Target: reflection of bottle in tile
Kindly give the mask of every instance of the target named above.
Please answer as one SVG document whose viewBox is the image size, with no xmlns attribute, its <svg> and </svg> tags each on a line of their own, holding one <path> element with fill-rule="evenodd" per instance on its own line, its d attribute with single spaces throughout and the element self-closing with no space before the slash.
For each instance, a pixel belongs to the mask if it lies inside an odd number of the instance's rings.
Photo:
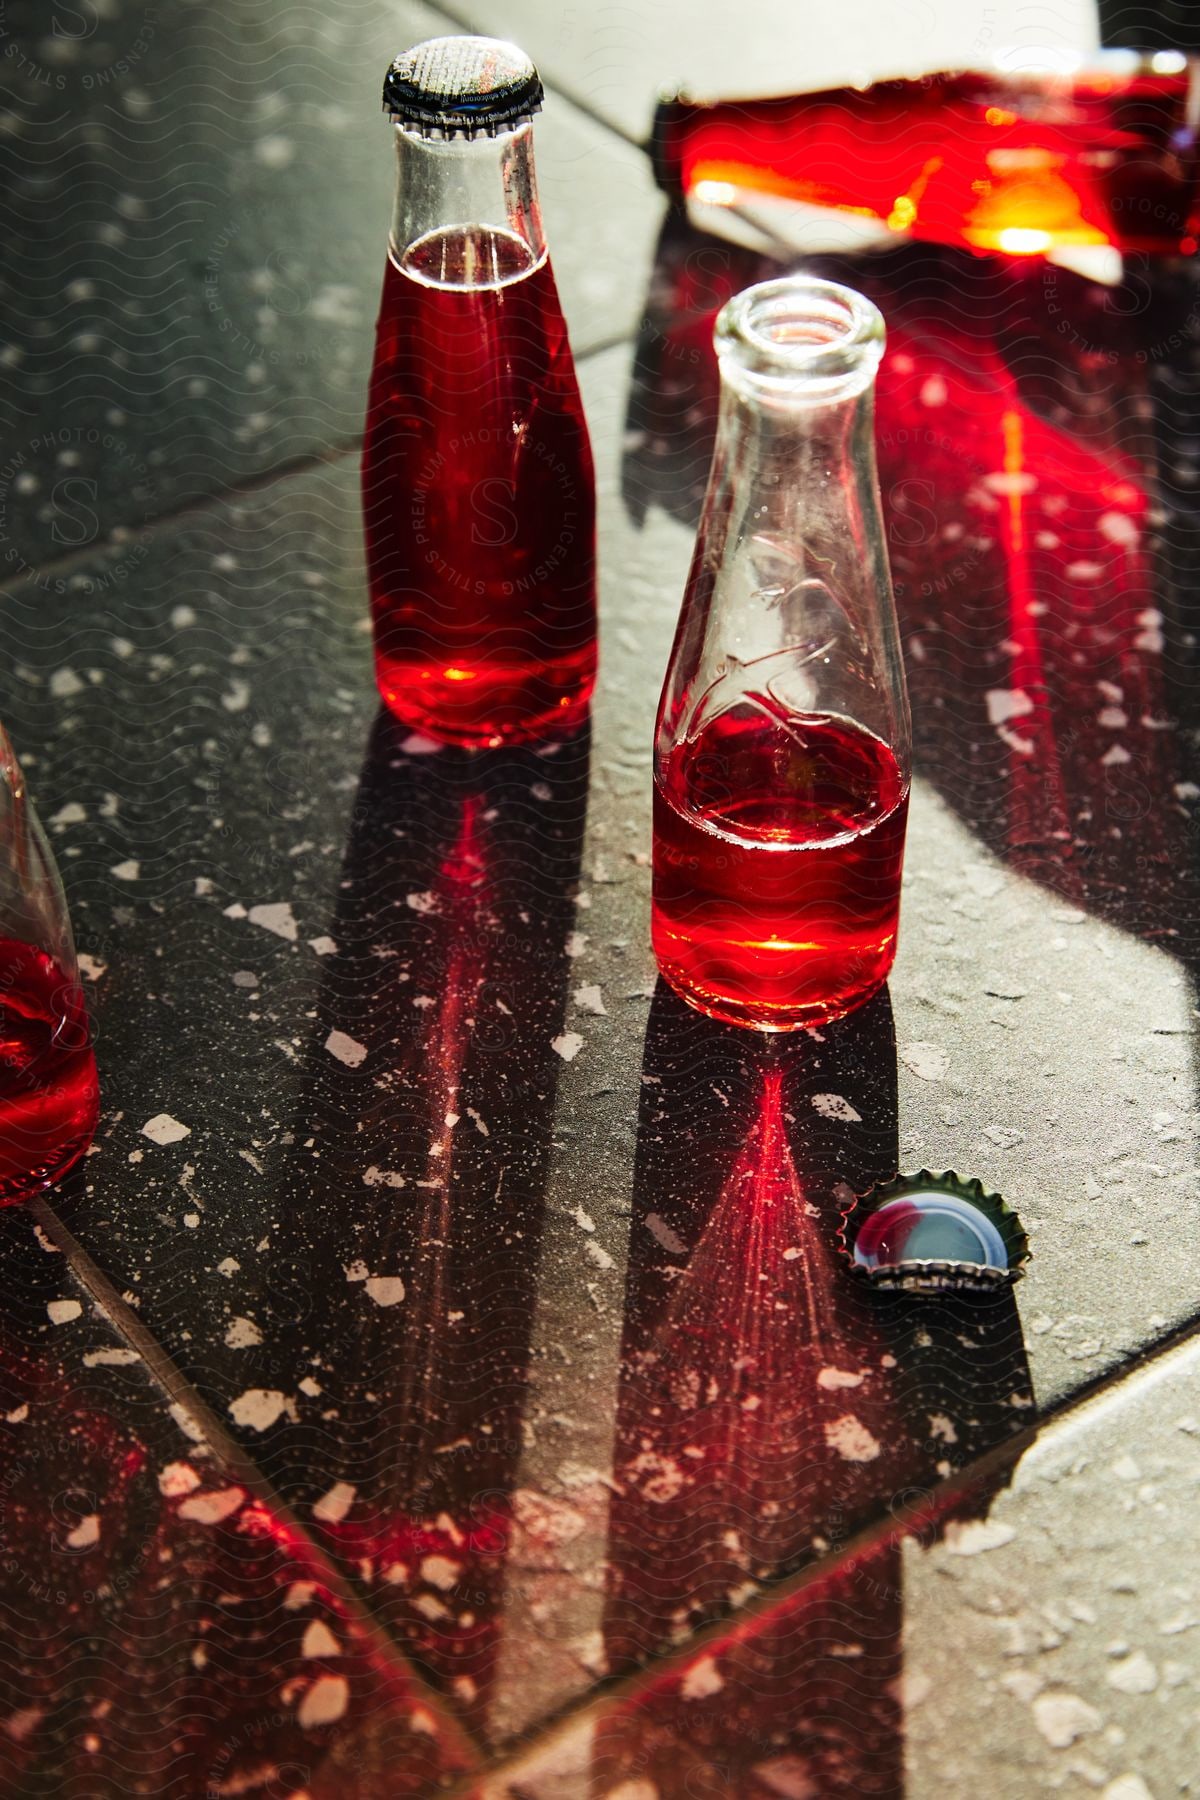
<svg viewBox="0 0 1200 1800">
<path fill-rule="evenodd" d="M 661 987 L 647 1028 L 618 1416 L 604 1645 L 614 1672 L 685 1641 L 698 1624 L 731 1614 L 695 1657 L 653 1676 L 606 1714 L 594 1740 L 593 1773 L 598 1792 L 636 1776 L 652 1779 L 662 1800 L 709 1792 L 900 1796 L 904 1786 L 899 1688 L 903 1610 L 898 1518 L 920 1538 L 952 1511 L 986 1510 L 989 1491 L 939 1499 L 940 1483 L 1029 1421 L 1031 1401 L 1021 1332 L 1010 1292 L 979 1304 L 927 1305 L 865 1294 L 836 1261 L 839 1189 L 861 1190 L 896 1168 L 896 1055 L 887 993 L 813 1038 L 764 1042 L 697 1018 Z M 823 1565 L 801 1589 L 762 1611 L 774 1579 L 817 1561 Z"/>
<path fill-rule="evenodd" d="M 653 144 L 659 180 L 669 192 L 713 206 L 750 207 L 788 200 L 843 210 L 887 232 L 973 250 L 1023 256 L 1059 249 L 1111 246 L 1123 251 L 1190 252 L 1196 249 L 1194 62 L 1173 51 L 1148 57 L 1119 51 L 1096 54 L 1090 66 L 1065 75 L 1050 71 L 947 73 L 779 98 L 708 103 L 682 98 L 661 105 Z"/>
<path fill-rule="evenodd" d="M 319 998 L 315 1045 L 318 1069 L 302 1123 L 310 1148 L 296 1157 L 296 1177 L 308 1194 L 306 1240 L 321 1219 L 317 1264 L 334 1266 L 346 1300 L 331 1310 L 318 1371 L 325 1430 L 320 1481 L 310 1472 L 319 1523 L 341 1558 L 367 1582 L 372 1605 L 470 1713 L 486 1711 L 510 1523 L 509 1496 L 523 1443 L 523 1413 L 556 1076 L 561 1060 L 552 1045 L 562 1026 L 587 787 L 587 736 L 540 751 L 405 753 L 394 725 L 381 718 L 365 768 Z"/>
<path fill-rule="evenodd" d="M 604 1628 L 609 1661 L 620 1667 L 670 1642 L 681 1626 L 715 1615 L 766 1579 L 828 1547 L 861 1509 L 861 1492 L 891 1491 L 901 1481 L 890 1372 L 877 1315 L 837 1268 L 829 1179 L 797 1160 L 790 1060 L 711 1025 L 692 1026 L 672 997 L 659 992 L 648 1029 L 626 1312 L 610 1555 L 616 1572 Z M 841 1176 L 870 1179 L 879 1151 L 887 1162 L 895 1134 L 895 1062 L 874 1055 L 891 1049 L 890 1010 L 884 997 L 825 1034 L 856 1044 L 873 1073 L 870 1107 L 852 1082 L 862 1113 L 847 1097 L 838 1102 L 859 1124 Z"/>
</svg>

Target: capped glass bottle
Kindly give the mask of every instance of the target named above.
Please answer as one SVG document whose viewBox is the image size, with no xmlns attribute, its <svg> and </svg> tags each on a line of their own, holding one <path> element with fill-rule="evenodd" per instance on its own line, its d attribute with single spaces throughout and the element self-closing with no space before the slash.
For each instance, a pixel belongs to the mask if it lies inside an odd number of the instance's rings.
<svg viewBox="0 0 1200 1800">
<path fill-rule="evenodd" d="M 911 764 L 909 713 L 873 451 L 873 389 L 884 342 L 883 318 L 864 296 L 829 282 L 793 276 L 751 287 L 724 306 L 714 330 L 722 385 L 717 437 L 699 532 L 658 715 L 654 761 L 653 943 L 661 971 L 687 1001 L 717 1018 L 772 1032 L 820 1024 L 861 1005 L 886 979 L 895 955 Z"/>
<path fill-rule="evenodd" d="M 584 718 L 596 674 L 594 477 L 590 446 L 565 323 L 548 258 L 534 173 L 532 123 L 543 92 L 532 62 L 513 45 L 482 37 L 446 37 L 420 44 L 394 61 L 383 89 L 397 151 L 397 183 L 365 434 L 363 501 L 378 683 L 384 700 L 398 718 L 444 740 L 472 747 L 558 735 Z"/>
</svg>

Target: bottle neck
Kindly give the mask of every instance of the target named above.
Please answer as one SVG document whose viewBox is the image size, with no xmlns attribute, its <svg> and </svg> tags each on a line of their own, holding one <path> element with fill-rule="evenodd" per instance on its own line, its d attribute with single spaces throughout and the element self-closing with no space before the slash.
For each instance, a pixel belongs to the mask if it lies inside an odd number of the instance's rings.
<svg viewBox="0 0 1200 1800">
<path fill-rule="evenodd" d="M 536 186 L 532 125 L 528 122 L 494 136 L 430 138 L 399 125 L 394 126 L 397 156 L 395 199 L 388 247 L 393 261 L 429 285 L 472 288 L 499 286 L 527 275 L 544 261 L 547 253 Z"/>
</svg>

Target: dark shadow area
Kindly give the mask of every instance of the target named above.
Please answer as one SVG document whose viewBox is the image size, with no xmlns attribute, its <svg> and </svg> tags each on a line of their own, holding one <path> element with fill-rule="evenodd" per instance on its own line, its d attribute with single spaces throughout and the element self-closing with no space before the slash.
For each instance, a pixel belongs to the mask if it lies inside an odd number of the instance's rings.
<svg viewBox="0 0 1200 1800">
<path fill-rule="evenodd" d="M 891 1299 L 866 1292 L 842 1268 L 834 1239 L 847 1196 L 895 1173 L 897 1152 L 896 1052 L 887 990 L 860 1011 L 818 1033 L 771 1039 L 717 1025 L 691 1011 L 660 983 L 646 1033 L 610 1528 L 605 1650 L 614 1671 L 633 1666 L 737 1608 L 776 1578 L 823 1559 L 820 1578 L 752 1622 L 733 1622 L 715 1649 L 686 1672 L 654 1681 L 609 1717 L 596 1746 L 604 1781 L 648 1775 L 664 1798 L 789 1793 L 900 1795 L 903 1786 L 900 1525 L 867 1552 L 838 1556 L 852 1534 L 917 1508 L 931 1534 L 945 1527 L 937 1485 L 1031 1422 L 1034 1398 L 1012 1291 L 980 1301 Z M 957 1509 L 961 1517 L 982 1516 L 1008 1468 Z"/>
<path fill-rule="evenodd" d="M 909 245 L 866 258 L 808 257 L 804 269 L 861 288 L 882 308 L 889 339 L 876 393 L 879 470 L 913 711 L 915 765 L 992 854 L 1069 902 L 1161 947 L 1194 970 L 1198 944 L 1196 768 L 1200 441 L 1195 429 L 1200 280 L 1191 264 L 1128 257 L 1120 285 L 1104 287 L 1037 259 L 1004 261 Z M 781 269 L 761 256 L 697 233 L 677 214 L 665 223 L 635 362 L 623 488 L 634 520 L 654 503 L 692 524 L 699 516 L 715 422 L 717 377 L 710 333 L 714 312 L 732 293 Z"/>
</svg>

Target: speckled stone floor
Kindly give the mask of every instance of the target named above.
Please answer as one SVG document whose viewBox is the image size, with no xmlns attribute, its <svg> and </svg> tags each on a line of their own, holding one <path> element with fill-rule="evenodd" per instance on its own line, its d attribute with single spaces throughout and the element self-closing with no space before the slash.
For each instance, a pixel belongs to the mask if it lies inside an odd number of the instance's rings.
<svg viewBox="0 0 1200 1800">
<path fill-rule="evenodd" d="M 1200 1476 L 1197 915 L 1200 300 L 1190 267 L 1134 260 L 1114 290 L 1039 263 L 1014 269 L 927 248 L 808 261 L 872 292 L 890 325 L 879 399 L 880 466 L 913 703 L 916 770 L 900 954 L 887 995 L 817 1038 L 766 1042 L 691 1014 L 657 983 L 648 940 L 649 738 L 712 442 L 712 310 L 767 265 L 667 214 L 641 146 L 658 86 L 682 79 L 736 93 L 972 59 L 997 42 L 1093 42 L 1090 7 L 752 4 L 732 33 L 723 6 L 427 8 L 405 0 L 0 2 L 0 73 L 8 90 L 0 467 L 0 704 L 62 865 L 95 1021 L 104 1113 L 93 1155 L 46 1201 L 0 1215 L 0 1781 L 11 1796 L 416 1800 L 748 1800 L 1096 1793 L 1121 1800 L 1200 1792 L 1200 1577 L 1193 1547 Z M 376 94 L 388 57 L 419 37 L 470 26 L 519 36 L 550 83 L 537 143 L 547 225 L 597 450 L 603 665 L 590 730 L 570 743 L 479 755 L 440 750 L 377 715 L 367 623 L 356 462 L 392 175 Z M 839 1201 L 903 1165 L 976 1174 L 1018 1206 L 1035 1254 L 1020 1287 L 990 1302 L 871 1300 L 838 1267 Z M 469 823 L 474 882 L 446 874 Z"/>
</svg>

